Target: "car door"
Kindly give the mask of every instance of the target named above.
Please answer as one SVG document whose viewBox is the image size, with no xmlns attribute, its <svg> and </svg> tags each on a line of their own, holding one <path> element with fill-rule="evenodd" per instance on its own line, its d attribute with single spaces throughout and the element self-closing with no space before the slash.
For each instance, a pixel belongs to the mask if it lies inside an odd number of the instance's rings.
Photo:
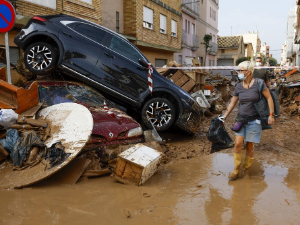
<svg viewBox="0 0 300 225">
<path fill-rule="evenodd" d="M 59 37 L 64 45 L 64 50 L 63 65 L 69 67 L 79 73 L 85 76 L 89 77 L 92 73 L 99 58 L 103 51 L 103 45 L 102 45 L 105 40 L 107 33 L 106 31 L 97 26 L 93 26 L 93 25 L 82 22 L 74 21 L 60 21 L 66 26 L 59 32 Z"/>
<path fill-rule="evenodd" d="M 107 42 L 107 46 L 97 64 L 94 72 L 95 78 L 93 78 L 97 80 L 101 83 L 114 90 L 118 97 L 127 101 L 130 99 L 129 103 L 135 102 L 135 104 L 139 104 L 140 100 L 140 95 L 144 93 L 148 90 L 147 73 L 148 70 L 139 64 L 138 60 L 142 59 L 146 60 L 142 54 L 130 43 L 129 43 L 121 37 L 111 34 Z"/>
</svg>

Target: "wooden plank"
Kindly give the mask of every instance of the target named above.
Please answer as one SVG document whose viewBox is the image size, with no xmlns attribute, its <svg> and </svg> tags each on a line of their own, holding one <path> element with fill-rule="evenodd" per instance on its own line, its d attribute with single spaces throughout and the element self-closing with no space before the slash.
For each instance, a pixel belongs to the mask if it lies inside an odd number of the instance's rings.
<svg viewBox="0 0 300 225">
<path fill-rule="evenodd" d="M 189 81 L 190 78 L 188 78 L 190 77 L 184 74 L 176 83 L 175 81 L 175 84 L 181 87 L 188 81 Z"/>
<path fill-rule="evenodd" d="M 178 70 L 171 78 L 171 79 L 175 84 L 184 74 L 184 72 L 182 70 Z"/>
<path fill-rule="evenodd" d="M 182 86 L 182 89 L 188 92 L 190 92 L 193 88 L 195 85 L 196 84 L 194 80 L 190 79 L 187 83 Z"/>
</svg>

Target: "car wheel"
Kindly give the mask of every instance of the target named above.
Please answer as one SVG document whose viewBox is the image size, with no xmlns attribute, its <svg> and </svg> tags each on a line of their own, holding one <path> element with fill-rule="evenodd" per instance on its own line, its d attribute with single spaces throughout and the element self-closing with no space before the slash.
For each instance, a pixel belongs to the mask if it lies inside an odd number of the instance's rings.
<svg viewBox="0 0 300 225">
<path fill-rule="evenodd" d="M 158 131 L 162 131 L 166 130 L 172 126 L 175 120 L 176 113 L 175 112 L 175 108 L 173 104 L 168 100 L 164 98 L 153 98 L 148 101 L 143 107 L 142 112 L 142 118 L 143 122 L 149 129 L 153 129 L 152 124 Z"/>
<path fill-rule="evenodd" d="M 28 46 L 24 53 L 24 61 L 26 68 L 36 75 L 43 75 L 50 74 L 53 70 L 57 61 L 57 54 L 54 48 L 54 47 L 47 43 L 42 42 L 32 43 L 29 47 Z"/>
</svg>

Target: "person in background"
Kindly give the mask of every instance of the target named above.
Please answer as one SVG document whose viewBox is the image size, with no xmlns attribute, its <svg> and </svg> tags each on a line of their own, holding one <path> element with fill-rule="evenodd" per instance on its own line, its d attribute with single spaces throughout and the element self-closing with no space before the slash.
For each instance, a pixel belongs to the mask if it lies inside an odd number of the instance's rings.
<svg viewBox="0 0 300 225">
<path fill-rule="evenodd" d="M 270 87 L 269 77 L 269 73 L 267 69 L 255 69 L 253 74 L 253 78 L 259 78 L 264 80 L 268 88 Z M 262 67 L 263 65 L 263 61 L 261 57 L 256 57 L 255 64 L 256 67 Z"/>
<path fill-rule="evenodd" d="M 235 88 L 231 101 L 223 116 L 218 117 L 223 123 L 231 112 L 235 107 L 237 102 L 239 101 L 239 107 L 238 112 L 237 119 L 244 121 L 244 124 L 240 130 L 235 132 L 234 159 L 234 168 L 233 172 L 229 176 L 229 180 L 234 180 L 238 177 L 239 173 L 239 169 L 241 164 L 242 158 L 242 146 L 245 141 L 246 153 L 244 164 L 244 176 L 247 177 L 249 176 L 249 170 L 252 164 L 254 157 L 254 144 L 260 142 L 261 135 L 262 131 L 261 120 L 260 116 L 256 109 L 254 104 L 259 98 L 259 93 L 258 86 L 259 79 L 253 77 L 254 64 L 249 61 L 244 61 L 238 65 L 238 77 L 242 82 L 238 83 Z M 274 104 L 270 92 L 265 83 L 263 83 L 262 89 L 262 93 L 267 100 L 269 108 L 270 114 L 268 121 L 269 126 L 274 123 Z"/>
</svg>

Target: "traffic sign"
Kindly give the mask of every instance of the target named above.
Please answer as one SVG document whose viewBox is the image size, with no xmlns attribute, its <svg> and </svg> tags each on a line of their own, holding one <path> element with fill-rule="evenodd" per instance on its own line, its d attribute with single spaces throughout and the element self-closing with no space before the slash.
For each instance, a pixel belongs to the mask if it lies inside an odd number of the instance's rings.
<svg viewBox="0 0 300 225">
<path fill-rule="evenodd" d="M 4 0 L 0 0 L 0 33 L 5 33 L 12 29 L 15 23 L 15 18 L 16 18 L 15 14 L 15 10 L 11 3 Z"/>
</svg>

